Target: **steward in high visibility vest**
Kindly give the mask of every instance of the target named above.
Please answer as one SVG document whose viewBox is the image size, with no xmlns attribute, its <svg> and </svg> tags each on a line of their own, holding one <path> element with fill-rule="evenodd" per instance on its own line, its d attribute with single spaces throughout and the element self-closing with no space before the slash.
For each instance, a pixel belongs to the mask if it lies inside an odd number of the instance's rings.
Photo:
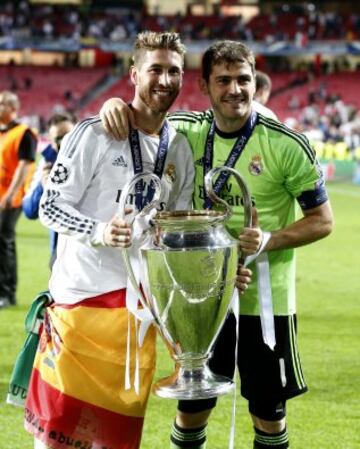
<svg viewBox="0 0 360 449">
<path fill-rule="evenodd" d="M 21 204 L 25 191 L 26 181 L 35 168 L 35 157 L 37 138 L 27 125 L 19 123 L 17 120 L 20 103 L 18 98 L 13 92 L 3 91 L 0 95 L 0 308 L 16 304 L 17 268 L 15 242 L 15 227 L 21 212 Z"/>
</svg>

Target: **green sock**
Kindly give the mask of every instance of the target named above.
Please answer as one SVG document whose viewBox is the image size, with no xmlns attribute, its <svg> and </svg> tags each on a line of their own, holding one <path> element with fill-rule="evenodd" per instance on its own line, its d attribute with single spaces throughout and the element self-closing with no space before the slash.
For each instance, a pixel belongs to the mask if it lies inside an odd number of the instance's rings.
<svg viewBox="0 0 360 449">
<path fill-rule="evenodd" d="M 170 449 L 206 449 L 206 425 L 197 428 L 185 429 L 178 426 L 175 421 L 172 430 L 170 440 Z"/>
</svg>

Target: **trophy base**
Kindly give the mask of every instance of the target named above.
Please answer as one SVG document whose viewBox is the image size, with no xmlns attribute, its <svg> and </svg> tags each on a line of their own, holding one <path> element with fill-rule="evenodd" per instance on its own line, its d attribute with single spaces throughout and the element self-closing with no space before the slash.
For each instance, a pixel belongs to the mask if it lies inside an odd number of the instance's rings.
<svg viewBox="0 0 360 449">
<path fill-rule="evenodd" d="M 165 398 L 183 400 L 207 399 L 213 397 L 224 395 L 231 391 L 233 389 L 234 385 L 233 381 L 225 376 L 216 375 L 206 366 L 204 367 L 191 369 L 187 368 L 186 369 L 180 368 L 171 376 L 161 379 L 154 384 L 152 388 L 153 393 L 160 397 Z"/>
</svg>

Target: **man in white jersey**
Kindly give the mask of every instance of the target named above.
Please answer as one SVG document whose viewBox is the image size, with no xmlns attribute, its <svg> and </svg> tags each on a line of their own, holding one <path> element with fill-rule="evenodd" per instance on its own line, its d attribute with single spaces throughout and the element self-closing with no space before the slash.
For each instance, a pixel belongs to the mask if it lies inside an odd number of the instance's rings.
<svg viewBox="0 0 360 449">
<path fill-rule="evenodd" d="M 286 400 L 305 392 L 307 388 L 302 371 L 296 340 L 295 263 L 294 248 L 316 241 L 328 235 L 332 229 L 332 214 L 322 175 L 313 150 L 305 136 L 295 132 L 257 110 L 253 105 L 255 90 L 255 57 L 243 43 L 231 41 L 219 41 L 210 46 L 203 55 L 200 91 L 209 97 L 213 109 L 201 112 L 176 112 L 168 118 L 189 140 L 194 155 L 195 173 L 194 207 L 213 207 L 204 194 L 204 176 L 213 166 L 228 165 L 239 171 L 248 185 L 268 240 L 259 259 L 250 266 L 256 270 L 257 283 L 252 282 L 240 302 L 240 317 L 238 349 L 238 366 L 241 378 L 241 393 L 248 401 L 249 410 L 254 426 L 254 449 L 285 449 L 289 447 L 286 423 Z M 179 401 L 178 412 L 171 437 L 171 449 L 204 449 L 206 442 L 206 425 L 211 409 L 216 403 L 215 399 L 196 401 Z M 235 319 L 230 315 L 216 343 L 210 366 L 213 371 L 229 377 L 234 371 Z M 233 206 L 234 213 L 227 225 L 228 231 L 237 237 L 241 229 L 243 209 L 241 203 L 241 192 L 232 180 L 222 178 L 216 183 L 217 193 Z M 118 100 L 113 100 L 102 109 L 104 126 L 121 138 L 126 132 L 126 118 L 135 126 L 135 121 L 127 107 Z M 296 215 L 296 204 L 301 206 L 303 216 L 299 219 Z M 246 244 L 240 234 L 240 246 Z"/>
<path fill-rule="evenodd" d="M 135 348 L 137 323 L 126 310 L 126 294 L 127 276 L 120 249 L 130 246 L 131 234 L 129 225 L 118 217 L 119 199 L 124 185 L 138 173 L 149 171 L 156 173 L 164 186 L 160 208 L 173 209 L 187 209 L 191 207 L 194 172 L 191 153 L 186 138 L 177 132 L 166 120 L 166 113 L 178 94 L 182 83 L 184 48 L 176 33 L 141 33 L 135 42 L 134 63 L 130 70 L 131 80 L 135 87 L 135 94 L 131 106 L 138 123 L 138 129 L 133 131 L 131 142 L 117 142 L 104 131 L 99 118 L 92 118 L 82 121 L 64 140 L 56 162 L 50 174 L 40 206 L 40 220 L 59 235 L 58 254 L 50 280 L 50 290 L 55 304 L 47 310 L 26 404 L 25 427 L 36 439 L 36 447 L 59 449 L 66 445 L 85 448 L 139 449 L 146 404 L 155 366 L 155 329 L 149 329 L 142 347 L 138 349 L 139 360 L 137 369 L 133 352 L 127 354 L 126 345 Z M 133 208 L 139 210 L 152 199 L 152 189 L 144 182 L 141 190 L 129 196 Z M 123 386 L 129 368 L 130 385 Z M 138 373 L 139 381 L 137 386 L 134 370 Z"/>
</svg>

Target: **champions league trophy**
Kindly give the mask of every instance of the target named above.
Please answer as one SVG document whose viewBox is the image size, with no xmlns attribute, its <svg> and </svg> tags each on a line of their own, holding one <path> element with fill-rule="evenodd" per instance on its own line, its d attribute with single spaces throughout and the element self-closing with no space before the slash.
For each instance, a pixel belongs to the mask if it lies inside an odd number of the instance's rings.
<svg viewBox="0 0 360 449">
<path fill-rule="evenodd" d="M 205 178 L 206 193 L 213 203 L 225 205 L 225 210 L 195 210 L 164 212 L 158 212 L 153 219 L 154 224 L 148 237 L 140 248 L 141 258 L 140 262 L 143 272 L 141 279 L 142 289 L 140 289 L 133 271 L 128 250 L 123 251 L 125 261 L 130 279 L 139 296 L 142 306 L 149 309 L 176 365 L 176 371 L 170 376 L 160 380 L 153 386 L 153 392 L 160 397 L 179 399 L 202 399 L 227 394 L 233 387 L 233 380 L 212 373 L 208 366 L 211 350 L 227 316 L 232 299 L 238 263 L 238 242 L 225 230 L 225 222 L 232 216 L 232 211 L 228 204 L 214 193 L 212 179 L 219 172 L 228 172 L 235 177 L 242 191 L 244 207 L 244 226 L 251 226 L 251 199 L 247 186 L 237 171 L 227 167 L 212 168 Z M 142 180 L 150 180 L 155 191 L 153 201 L 139 213 L 144 216 L 159 203 L 161 191 L 161 182 L 155 174 L 144 173 L 135 176 L 124 189 L 120 201 L 120 210 L 124 219 L 126 199 L 136 183 Z"/>
</svg>

